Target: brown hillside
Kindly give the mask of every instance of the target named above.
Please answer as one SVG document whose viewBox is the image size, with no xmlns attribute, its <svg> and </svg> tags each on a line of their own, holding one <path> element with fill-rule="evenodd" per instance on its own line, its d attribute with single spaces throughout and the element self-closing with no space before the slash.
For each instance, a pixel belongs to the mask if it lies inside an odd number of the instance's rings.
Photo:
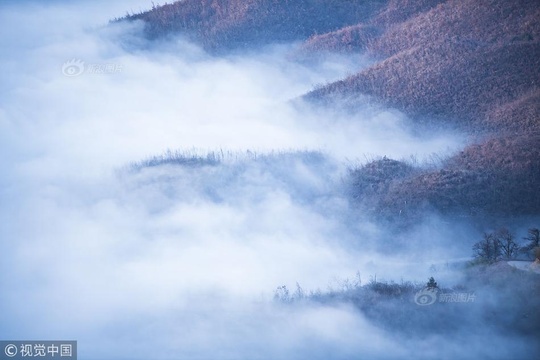
<svg viewBox="0 0 540 360">
<path fill-rule="evenodd" d="M 351 172 L 351 196 L 377 213 L 390 218 L 414 217 L 425 209 L 435 209 L 442 213 L 455 214 L 515 215 L 540 213 L 540 5 L 538 0 L 389 0 L 366 1 L 344 0 L 187 0 L 154 8 L 150 11 L 126 17 L 130 20 L 143 20 L 149 37 L 158 37 L 176 33 L 187 34 L 209 49 L 227 50 L 245 46 L 292 40 L 307 40 L 300 51 L 309 56 L 321 51 L 344 52 L 366 50 L 382 60 L 369 68 L 348 78 L 325 86 L 306 95 L 309 100 L 324 102 L 345 96 L 351 102 L 367 95 L 413 115 L 413 119 L 430 119 L 434 122 L 444 121 L 470 132 L 490 134 L 490 140 L 471 146 L 448 160 L 440 170 L 422 171 L 393 160 L 385 159 L 366 165 Z"/>
<path fill-rule="evenodd" d="M 393 25 L 401 23 L 420 13 L 425 12 L 446 1 L 447 0 L 390 0 L 385 8 L 370 21 L 371 24 L 385 28 L 387 28 Z"/>
<path fill-rule="evenodd" d="M 534 90 L 526 94 L 513 101 L 496 107 L 487 112 L 484 122 L 485 127 L 498 131 L 505 130 L 513 133 L 527 131 L 540 131 L 540 90 Z"/>
<path fill-rule="evenodd" d="M 497 43 L 508 43 L 514 41 L 526 41 L 537 40 L 540 35 L 540 7 L 538 0 L 449 0 L 426 12 L 421 13 L 405 22 L 399 22 L 389 28 L 373 45 L 372 50 L 379 54 L 391 55 L 417 46 L 425 47 L 434 42 L 450 40 L 457 45 L 493 45 Z"/>
<path fill-rule="evenodd" d="M 534 89 L 540 88 L 540 41 L 519 41 L 487 47 L 475 45 L 461 45 L 449 40 L 430 44 L 423 47 L 418 46 L 399 53 L 350 78 L 331 84 L 308 95 L 309 98 L 319 99 L 329 95 L 340 94 L 350 96 L 358 93 L 373 95 L 385 102 L 409 113 L 421 113 L 462 119 L 468 126 L 471 121 L 482 120 L 488 111 L 503 104 L 515 101 Z"/>
<path fill-rule="evenodd" d="M 463 129 L 491 131 L 491 140 L 470 146 L 450 159 L 440 170 L 425 172 L 406 178 L 390 181 L 386 191 L 376 193 L 363 191 L 373 181 L 359 173 L 352 174 L 358 192 L 368 196 L 364 199 L 359 199 L 380 215 L 394 219 L 412 219 L 427 209 L 449 214 L 488 215 L 523 215 L 540 213 L 540 37 L 540 2 L 527 0 L 510 1 L 496 0 L 448 0 L 415 14 L 405 21 L 394 8 L 386 7 L 370 24 L 382 23 L 386 29 L 381 36 L 369 43 L 369 50 L 385 59 L 358 74 L 307 94 L 310 99 L 323 100 L 341 96 L 349 98 L 362 95 L 371 95 L 410 114 L 427 115 L 437 120 L 443 119 L 460 124 Z"/>
<path fill-rule="evenodd" d="M 366 49 L 371 42 L 381 34 L 377 27 L 363 24 L 358 24 L 353 26 L 349 26 L 330 33 L 326 33 L 321 35 L 313 35 L 301 45 L 299 52 L 305 54 L 315 54 L 319 52 L 333 52 L 340 53 L 357 52 Z"/>
<path fill-rule="evenodd" d="M 379 198 L 379 210 L 389 216 L 415 216 L 423 209 L 434 209 L 447 214 L 490 215 L 527 215 L 540 213 L 540 135 L 540 133 L 492 139 L 482 144 L 471 146 L 450 159 L 446 167 L 437 171 L 425 173 L 398 183 L 394 183 L 384 197 Z"/>
<path fill-rule="evenodd" d="M 383 34 L 386 28 L 399 23 L 403 22 L 417 14 L 432 8 L 445 0 L 390 0 L 381 10 L 370 18 L 361 23 L 343 28 L 329 33 L 319 34 L 312 35 L 301 47 L 299 53 L 304 56 L 309 55 L 316 55 L 321 52 L 357 52 L 372 47 L 372 43 Z"/>
<path fill-rule="evenodd" d="M 346 0 L 335 1 L 321 0 L 186 0 L 156 7 L 149 11 L 129 16 L 122 20 L 144 20 L 147 36 L 154 38 L 180 33 L 191 36 L 195 40 L 210 49 L 232 49 L 240 46 L 265 44 L 275 42 L 305 39 L 316 33 L 323 33 L 336 30 L 345 26 L 354 25 L 368 18 L 385 4 L 385 0 L 364 1 Z"/>
<path fill-rule="evenodd" d="M 370 44 L 370 50 L 381 56 L 388 56 L 385 60 L 354 76 L 310 93 L 307 98 L 320 99 L 329 95 L 342 94 L 349 96 L 360 93 L 372 95 L 407 112 L 441 116 L 453 119 L 461 119 L 467 127 L 472 121 L 485 123 L 487 113 L 508 103 L 514 102 L 540 88 L 540 7 L 537 1 L 525 0 L 510 1 L 498 0 L 449 0 L 437 5 L 428 1 L 431 8 L 405 21 L 393 25 Z M 388 19 L 390 15 L 382 16 L 392 12 L 388 8 L 378 15 Z M 502 126 L 506 122 L 494 119 Z"/>
<path fill-rule="evenodd" d="M 350 171 L 352 197 L 359 200 L 364 200 L 374 195 L 379 196 L 386 193 L 389 189 L 392 183 L 408 178 L 419 171 L 412 166 L 401 162 L 384 157 L 383 159 L 373 161 Z"/>
</svg>

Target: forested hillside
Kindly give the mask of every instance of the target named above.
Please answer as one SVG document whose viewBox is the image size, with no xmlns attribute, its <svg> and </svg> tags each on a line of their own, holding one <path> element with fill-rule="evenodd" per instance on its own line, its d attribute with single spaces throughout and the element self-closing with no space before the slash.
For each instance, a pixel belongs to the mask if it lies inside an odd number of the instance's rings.
<svg viewBox="0 0 540 360">
<path fill-rule="evenodd" d="M 282 41 L 301 40 L 313 34 L 331 31 L 369 19 L 385 4 L 384 0 L 363 1 L 347 0 L 334 1 L 318 0 L 186 0 L 155 7 L 149 11 L 127 16 L 127 20 L 141 20 L 145 22 L 147 35 L 154 38 L 175 33 L 184 33 L 200 43 L 210 50 L 222 50 Z"/>
<path fill-rule="evenodd" d="M 414 121 L 420 121 L 436 128 L 441 125 L 455 127 L 477 137 L 476 142 L 443 163 L 443 168 L 433 171 L 417 169 L 409 171 L 402 164 L 397 178 L 387 173 L 388 163 L 379 161 L 351 172 L 354 198 L 379 214 L 383 213 L 391 217 L 417 213 L 422 208 L 436 209 L 444 213 L 464 211 L 468 214 L 540 214 L 540 134 L 540 4 L 534 0 L 432 0 L 340 1 L 306 0 L 299 1 L 273 0 L 227 1 L 221 0 L 187 0 L 155 8 L 150 11 L 130 16 L 129 20 L 139 19 L 145 21 L 147 36 L 156 37 L 178 32 L 187 34 L 208 48 L 224 50 L 291 40 L 304 40 L 297 52 L 309 57 L 330 52 L 342 53 L 366 52 L 379 59 L 374 65 L 354 75 L 310 92 L 303 98 L 312 102 L 330 104 L 338 97 L 353 98 L 366 95 L 405 112 Z M 379 171 L 377 176 L 368 175 L 375 169 Z"/>
</svg>

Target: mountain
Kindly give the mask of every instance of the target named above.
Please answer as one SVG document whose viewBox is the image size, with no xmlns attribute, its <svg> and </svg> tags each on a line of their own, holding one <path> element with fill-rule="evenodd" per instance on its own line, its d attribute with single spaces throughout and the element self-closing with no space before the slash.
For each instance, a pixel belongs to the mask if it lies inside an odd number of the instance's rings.
<svg viewBox="0 0 540 360">
<path fill-rule="evenodd" d="M 540 87 L 540 8 L 537 1 L 521 0 L 511 2 L 499 0 L 449 0 L 398 23 L 388 24 L 382 35 L 364 45 L 370 52 L 383 59 L 378 64 L 360 73 L 312 92 L 307 96 L 313 99 L 319 99 L 336 94 L 349 95 L 359 93 L 371 95 L 410 114 L 419 114 L 465 122 L 464 126 L 469 127 L 485 120 L 486 114 L 492 109 L 528 96 Z"/>
<path fill-rule="evenodd" d="M 295 40 L 302 40 L 313 34 L 331 31 L 366 20 L 376 12 L 385 4 L 384 0 L 361 1 L 351 0 L 338 0 L 334 1 L 320 0 L 186 0 L 160 6 L 154 6 L 151 10 L 137 14 L 129 15 L 120 21 L 142 20 L 145 25 L 145 32 L 150 39 L 177 33 L 185 34 L 211 51 L 230 50 L 241 47 Z"/>
<path fill-rule="evenodd" d="M 497 0 L 421 1 L 417 7 L 400 16 L 393 11 L 402 2 L 405 9 L 410 9 L 410 1 L 398 1 L 363 25 L 372 27 L 378 24 L 381 35 L 357 45 L 382 59 L 373 66 L 355 75 L 311 92 L 306 97 L 312 101 L 330 101 L 336 97 L 372 96 L 411 115 L 412 119 L 429 118 L 435 127 L 443 121 L 455 125 L 472 134 L 484 134 L 484 140 L 470 146 L 446 161 L 442 169 L 423 173 L 401 180 L 393 180 L 389 189 L 375 199 L 376 213 L 392 218 L 410 216 L 415 217 L 423 209 L 468 216 L 483 215 L 527 215 L 540 213 L 540 74 L 540 4 L 536 1 L 521 0 L 511 2 Z M 320 45 L 324 38 L 340 32 L 318 35 Z M 345 42 L 343 48 L 355 47 Z"/>
<path fill-rule="evenodd" d="M 441 213 L 476 215 L 540 214 L 540 68 L 540 3 L 536 0 L 382 0 L 378 1 L 282 0 L 185 0 L 129 16 L 125 20 L 144 20 L 146 35 L 154 38 L 182 32 L 212 51 L 225 51 L 283 41 L 302 40 L 299 50 L 306 57 L 328 52 L 367 52 L 378 60 L 374 65 L 356 74 L 312 91 L 303 97 L 308 101 L 325 104 L 332 103 L 335 98 L 360 98 L 370 96 L 385 104 L 399 109 L 410 115 L 411 119 L 437 127 L 443 124 L 457 127 L 477 138 L 476 142 L 444 162 L 442 168 L 435 170 L 418 169 L 390 159 L 377 160 L 351 172 L 352 197 L 377 214 L 392 218 L 415 216 L 425 209 L 435 209 Z"/>
<path fill-rule="evenodd" d="M 312 35 L 305 43 L 302 47 L 302 51 L 311 53 L 331 51 L 344 52 L 358 51 L 368 49 L 375 40 L 385 33 L 385 31 L 393 25 L 401 23 L 420 12 L 428 10 L 445 1 L 443 0 L 391 0 L 386 2 L 385 6 L 366 21 L 350 26 L 339 29 L 328 33 Z"/>
<path fill-rule="evenodd" d="M 537 162 L 540 157 L 540 133 L 534 133 L 492 138 L 479 144 L 472 145 L 447 160 L 442 168 L 432 171 L 416 169 L 404 163 L 386 159 L 375 161 L 353 171 L 351 175 L 351 193 L 375 214 L 388 220 L 414 221 L 422 216 L 424 212 L 433 210 L 446 215 L 462 217 L 505 217 L 536 214 L 540 213 L 540 205 L 538 191 L 540 184 L 540 167 Z"/>
</svg>

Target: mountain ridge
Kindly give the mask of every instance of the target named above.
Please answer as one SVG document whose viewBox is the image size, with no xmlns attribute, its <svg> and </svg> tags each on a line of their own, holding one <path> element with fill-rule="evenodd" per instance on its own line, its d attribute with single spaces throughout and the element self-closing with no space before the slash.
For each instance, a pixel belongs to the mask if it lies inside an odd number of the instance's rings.
<svg viewBox="0 0 540 360">
<path fill-rule="evenodd" d="M 151 38 L 161 37 L 176 33 L 183 33 L 210 51 L 217 52 L 272 42 L 302 40 L 315 33 L 322 33 L 335 30 L 345 26 L 352 25 L 365 20 L 384 5 L 384 0 L 361 1 L 345 0 L 336 1 L 312 0 L 185 0 L 159 6 L 154 6 L 151 10 L 127 16 L 119 21 L 126 20 L 130 21 L 141 20 L 145 23 L 145 34 Z"/>
<path fill-rule="evenodd" d="M 217 0 L 185 0 L 127 17 L 126 20 L 143 20 L 150 38 L 180 32 L 187 34 L 207 48 L 223 50 L 281 41 L 304 40 L 299 50 L 305 57 L 327 52 L 367 52 L 380 59 L 375 64 L 349 77 L 314 90 L 304 96 L 307 101 L 325 103 L 334 98 L 370 96 L 385 104 L 403 111 L 413 119 L 430 119 L 435 128 L 445 122 L 459 127 L 480 140 L 445 161 L 442 169 L 417 173 L 411 177 L 390 179 L 383 192 L 372 193 L 368 196 L 371 206 L 389 213 L 400 210 L 400 200 L 414 205 L 415 212 L 422 208 L 434 208 L 441 212 L 464 211 L 470 213 L 501 214 L 540 214 L 540 157 L 538 153 L 540 145 L 540 6 L 535 0 L 427 0 L 343 1 L 305 0 L 294 2 L 286 0 L 250 0 L 246 2 Z M 382 180 L 356 173 L 366 184 L 357 183 L 359 194 L 361 189 L 379 186 Z"/>
</svg>

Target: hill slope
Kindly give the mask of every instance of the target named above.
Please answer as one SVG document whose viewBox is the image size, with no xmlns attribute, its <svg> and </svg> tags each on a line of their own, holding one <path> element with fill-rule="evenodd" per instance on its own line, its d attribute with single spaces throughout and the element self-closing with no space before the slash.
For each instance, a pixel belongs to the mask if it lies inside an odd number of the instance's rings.
<svg viewBox="0 0 540 360">
<path fill-rule="evenodd" d="M 540 7 L 537 1 L 521 0 L 511 2 L 500 0 L 449 0 L 414 16 L 406 21 L 393 24 L 386 24 L 387 28 L 382 35 L 369 44 L 369 50 L 385 59 L 374 66 L 360 73 L 311 93 L 308 97 L 312 99 L 320 99 L 329 95 L 342 94 L 348 95 L 360 93 L 373 95 L 391 105 L 413 114 L 435 115 L 462 121 L 466 127 L 477 121 L 483 121 L 490 110 L 501 105 L 519 100 L 540 88 Z"/>
<path fill-rule="evenodd" d="M 186 0 L 152 8 L 152 10 L 128 16 L 124 20 L 144 20 L 147 35 L 152 38 L 178 33 L 186 34 L 210 50 L 223 50 L 282 41 L 302 40 L 315 33 L 322 33 L 334 30 L 366 20 L 385 4 L 384 0 L 361 1 L 349 0 L 332 1 L 320 0 Z"/>
<path fill-rule="evenodd" d="M 375 202 L 375 213 L 392 218 L 407 215 L 414 217 L 423 209 L 434 209 L 444 213 L 475 215 L 511 215 L 540 214 L 540 56 L 540 5 L 537 1 L 521 0 L 511 2 L 498 0 L 423 1 L 415 7 L 408 1 L 397 0 L 363 26 L 374 26 L 378 24 L 381 35 L 367 42 L 343 43 L 342 48 L 365 48 L 382 59 L 371 68 L 312 92 L 305 97 L 312 101 L 324 101 L 343 96 L 370 95 L 417 118 L 428 118 L 436 125 L 441 121 L 457 125 L 466 131 L 490 133 L 489 139 L 468 147 L 462 152 L 449 159 L 441 170 L 421 173 L 405 179 L 393 180 L 387 191 L 373 198 L 373 194 L 362 201 L 372 208 Z M 309 39 L 308 43 L 313 51 L 323 48 L 328 41 L 325 37 L 334 37 L 339 31 Z M 403 16 L 395 11 L 399 2 L 408 9 Z"/>
<path fill-rule="evenodd" d="M 434 208 L 443 213 L 490 214 L 540 214 L 540 136 L 540 5 L 537 0 L 379 0 L 365 1 L 297 0 L 184 0 L 122 19 L 144 21 L 147 35 L 152 38 L 182 33 L 201 43 L 208 49 L 221 51 L 282 41 L 305 40 L 301 48 L 302 53 L 367 51 L 381 60 L 364 71 L 311 92 L 304 97 L 310 101 L 321 102 L 344 96 L 352 98 L 368 95 L 412 115 L 413 119 L 429 119 L 436 126 L 443 121 L 488 139 L 470 146 L 447 161 L 442 169 L 434 171 L 414 169 L 388 159 L 371 164 L 351 173 L 352 194 L 376 213 L 383 213 L 389 216 Z"/>
</svg>

